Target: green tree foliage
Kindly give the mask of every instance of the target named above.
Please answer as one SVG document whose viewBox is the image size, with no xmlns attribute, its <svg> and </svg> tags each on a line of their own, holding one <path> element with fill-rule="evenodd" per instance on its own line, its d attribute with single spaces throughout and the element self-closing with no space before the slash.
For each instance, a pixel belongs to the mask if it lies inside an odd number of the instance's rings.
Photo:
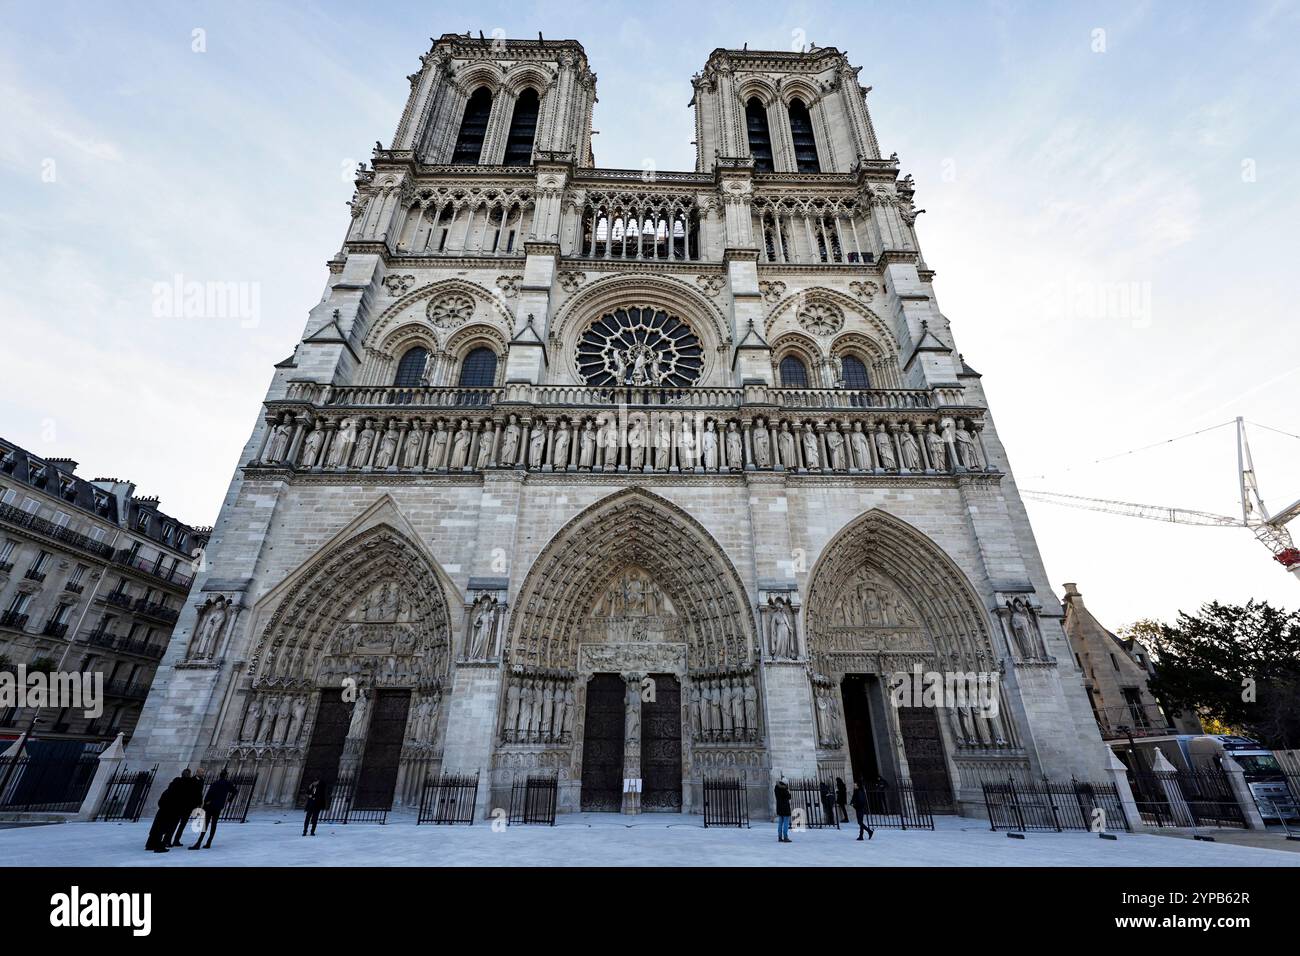
<svg viewBox="0 0 1300 956">
<path fill-rule="evenodd" d="M 1156 657 L 1157 674 L 1150 685 L 1153 694 L 1167 706 L 1181 710 L 1194 710 L 1223 724 L 1237 728 L 1275 750 L 1300 747 L 1300 612 L 1287 612 L 1253 600 L 1242 606 L 1208 603 L 1193 615 L 1182 611 L 1174 625 L 1140 622 L 1143 631 L 1132 633 L 1149 644 Z"/>
</svg>

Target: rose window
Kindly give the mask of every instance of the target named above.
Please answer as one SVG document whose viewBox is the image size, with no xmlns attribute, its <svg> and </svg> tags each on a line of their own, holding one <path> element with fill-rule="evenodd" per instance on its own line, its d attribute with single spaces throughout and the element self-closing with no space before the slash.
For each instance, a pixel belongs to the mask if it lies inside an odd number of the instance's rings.
<svg viewBox="0 0 1300 956">
<path fill-rule="evenodd" d="M 843 314 L 836 306 L 825 303 L 812 303 L 798 314 L 798 320 L 805 329 L 814 334 L 822 336 L 833 334 L 843 326 Z"/>
<path fill-rule="evenodd" d="M 700 377 L 703 366 L 703 351 L 699 338 L 683 320 L 662 310 L 632 307 L 614 310 L 592 323 L 579 339 L 576 355 L 579 374 L 587 384 L 598 386 L 620 385 L 681 387 L 694 384 Z"/>
<path fill-rule="evenodd" d="M 474 311 L 474 301 L 467 296 L 463 295 L 449 295 L 431 303 L 428 309 L 428 317 L 432 324 L 437 327 L 447 329 L 454 328 L 469 320 L 472 316 Z"/>
</svg>

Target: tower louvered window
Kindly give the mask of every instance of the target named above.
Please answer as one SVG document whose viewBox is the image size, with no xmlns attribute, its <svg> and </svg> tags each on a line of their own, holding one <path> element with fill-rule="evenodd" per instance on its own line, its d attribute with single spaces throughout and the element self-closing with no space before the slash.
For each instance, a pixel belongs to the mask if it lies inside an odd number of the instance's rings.
<svg viewBox="0 0 1300 956">
<path fill-rule="evenodd" d="M 767 120 L 766 108 L 757 97 L 753 97 L 746 103 L 746 122 L 750 151 L 753 158 L 755 171 L 762 172 L 772 172 L 774 168 L 770 133 Z"/>
<path fill-rule="evenodd" d="M 511 166 L 525 166 L 531 164 L 534 143 L 539 113 L 539 97 L 535 90 L 528 88 L 520 93 L 515 104 L 503 164 Z"/>
<path fill-rule="evenodd" d="M 467 103 L 452 159 L 453 164 L 478 164 L 492 107 L 492 94 L 486 87 L 479 87 L 470 97 Z"/>
<path fill-rule="evenodd" d="M 821 172 L 812 124 L 808 109 L 801 100 L 795 99 L 790 102 L 788 109 L 793 144 L 798 172 L 811 173 Z"/>
</svg>

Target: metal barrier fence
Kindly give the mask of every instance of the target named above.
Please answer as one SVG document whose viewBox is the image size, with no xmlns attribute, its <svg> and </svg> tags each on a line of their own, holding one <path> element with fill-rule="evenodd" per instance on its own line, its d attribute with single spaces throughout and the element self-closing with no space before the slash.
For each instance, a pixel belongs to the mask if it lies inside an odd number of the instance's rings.
<svg viewBox="0 0 1300 956">
<path fill-rule="evenodd" d="M 426 776 L 423 786 L 416 824 L 430 823 L 451 825 L 460 824 L 472 825 L 474 820 L 479 780 L 479 772 L 472 774 L 441 773 L 436 779 L 432 774 Z"/>
<path fill-rule="evenodd" d="M 329 787 L 329 805 L 320 813 L 319 822 L 327 824 L 372 823 L 385 824 L 391 808 L 391 797 L 387 805 L 371 806 L 358 806 L 356 800 L 356 794 L 358 781 L 354 772 L 345 772 L 332 782 L 325 782 Z"/>
<path fill-rule="evenodd" d="M 721 777 L 711 778 L 706 774 L 703 779 L 703 803 L 704 827 L 750 827 L 750 822 L 746 781 L 744 777 Z"/>
<path fill-rule="evenodd" d="M 828 828 L 840 829 L 840 815 L 837 808 L 835 786 L 833 781 L 808 778 L 800 778 L 790 781 L 793 817 L 792 824 L 795 828 L 804 827 L 813 829 Z"/>
<path fill-rule="evenodd" d="M 533 824 L 554 826 L 558 797 L 558 776 L 551 774 L 530 774 L 523 780 L 516 779 L 512 783 L 508 825 Z"/>
<path fill-rule="evenodd" d="M 1057 782 L 1044 778 L 1040 781 L 1025 782 L 1010 779 L 1005 783 L 985 783 L 982 787 L 991 829 L 1019 831 L 1078 831 L 1130 829 L 1115 785 L 1083 782 L 1073 779 L 1069 783 Z"/>
<path fill-rule="evenodd" d="M 873 829 L 919 829 L 934 830 L 934 820 L 931 810 L 932 802 L 929 791 L 915 787 L 909 782 L 902 783 L 895 787 L 881 780 L 865 787 L 866 801 L 865 824 Z M 942 803 L 946 803 L 952 798 L 944 793 Z"/>
<path fill-rule="evenodd" d="M 151 769 L 133 771 L 124 766 L 118 768 L 109 780 L 102 803 L 96 816 L 99 821 L 122 821 L 137 822 L 146 808 L 146 801 L 159 767 L 155 764 Z"/>
<path fill-rule="evenodd" d="M 1248 825 L 1225 771 L 1217 768 L 1191 771 L 1166 771 L 1140 770 L 1129 774 L 1131 787 L 1143 825 L 1156 827 L 1194 827 L 1198 826 L 1244 828 Z"/>
<path fill-rule="evenodd" d="M 224 806 L 219 818 L 220 822 L 246 822 L 247 816 L 251 803 L 258 777 L 257 772 L 228 775 L 227 779 L 236 788 Z M 215 782 L 216 777 L 208 778 Z"/>
<path fill-rule="evenodd" d="M 0 796 L 0 810 L 13 811 L 61 812 L 74 812 L 79 809 L 94 777 L 98 764 L 98 754 L 89 753 L 67 756 L 54 756 L 23 753 L 15 757 L 0 758 L 0 783 L 4 784 Z"/>
</svg>

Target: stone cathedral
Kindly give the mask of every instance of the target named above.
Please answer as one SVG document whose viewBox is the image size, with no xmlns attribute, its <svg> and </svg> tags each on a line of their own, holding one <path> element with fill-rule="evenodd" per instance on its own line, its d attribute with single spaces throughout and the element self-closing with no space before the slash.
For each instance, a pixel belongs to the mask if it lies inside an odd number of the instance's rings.
<svg viewBox="0 0 1300 956">
<path fill-rule="evenodd" d="M 409 806 L 429 773 L 480 772 L 480 812 L 502 805 L 520 774 L 554 774 L 560 810 L 699 811 L 705 775 L 742 776 L 761 815 L 776 776 L 908 781 L 928 789 L 937 808 L 978 813 L 981 781 L 1015 774 L 1100 779 L 1105 755 L 979 376 L 962 359 L 917 240 L 913 182 L 879 146 L 857 67 L 829 46 L 801 53 L 716 49 L 692 79 L 696 169 L 652 172 L 598 167 L 591 146 L 596 79 L 580 42 L 440 37 L 422 58 L 393 139 L 358 170 L 346 235 L 294 352 L 280 363 L 228 491 L 201 569 L 128 750 L 133 763 L 160 763 L 159 782 L 188 765 L 258 773 L 254 805 L 294 806 L 308 782 L 350 772 L 369 801 Z M 899 674 L 993 674 L 996 707 L 951 700 L 900 705 L 891 693 Z"/>
</svg>

